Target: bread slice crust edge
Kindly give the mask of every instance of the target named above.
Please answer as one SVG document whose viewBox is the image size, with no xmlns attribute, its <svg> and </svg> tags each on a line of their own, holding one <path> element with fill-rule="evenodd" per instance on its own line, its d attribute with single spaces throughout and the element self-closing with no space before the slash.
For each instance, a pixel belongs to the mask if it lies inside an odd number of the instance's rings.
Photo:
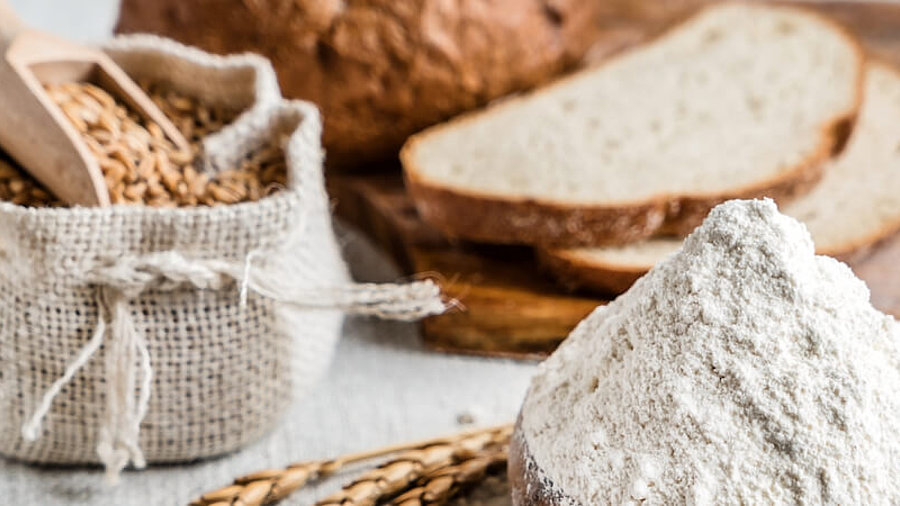
<svg viewBox="0 0 900 506">
<path fill-rule="evenodd" d="M 564 287 L 572 291 L 583 288 L 607 294 L 621 294 L 628 290 L 634 282 L 648 272 L 649 268 L 641 266 L 629 267 L 606 264 L 601 262 L 585 262 L 578 254 L 566 249 L 547 249 L 537 248 L 536 253 L 537 259 L 542 268 L 548 272 Z"/>
</svg>

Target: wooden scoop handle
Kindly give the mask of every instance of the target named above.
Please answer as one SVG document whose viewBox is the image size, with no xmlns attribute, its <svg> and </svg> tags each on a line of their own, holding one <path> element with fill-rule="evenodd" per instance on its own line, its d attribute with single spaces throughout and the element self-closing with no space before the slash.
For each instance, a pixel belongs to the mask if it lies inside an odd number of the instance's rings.
<svg viewBox="0 0 900 506">
<path fill-rule="evenodd" d="M 27 28 L 25 24 L 10 5 L 7 0 L 0 0 L 0 44 L 4 49 L 11 43 L 16 36 Z"/>
</svg>

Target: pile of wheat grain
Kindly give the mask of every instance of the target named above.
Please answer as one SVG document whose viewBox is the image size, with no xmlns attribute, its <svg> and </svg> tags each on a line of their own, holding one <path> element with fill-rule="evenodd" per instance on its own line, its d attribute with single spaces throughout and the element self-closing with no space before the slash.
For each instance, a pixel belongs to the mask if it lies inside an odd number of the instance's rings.
<svg viewBox="0 0 900 506">
<path fill-rule="evenodd" d="M 280 143 L 273 143 L 248 155 L 239 166 L 206 173 L 199 162 L 202 138 L 220 129 L 236 116 L 237 111 L 208 106 L 193 98 L 143 84 L 152 99 L 191 143 L 190 151 L 178 150 L 164 135 L 159 126 L 140 117 L 115 100 L 109 93 L 89 83 L 65 83 L 46 86 L 48 94 L 78 131 L 91 152 L 97 159 L 104 176 L 112 203 L 169 207 L 230 204 L 258 200 L 286 184 L 286 167 Z M 28 206 L 58 206 L 63 204 L 8 159 L 0 159 L 0 199 Z"/>
</svg>

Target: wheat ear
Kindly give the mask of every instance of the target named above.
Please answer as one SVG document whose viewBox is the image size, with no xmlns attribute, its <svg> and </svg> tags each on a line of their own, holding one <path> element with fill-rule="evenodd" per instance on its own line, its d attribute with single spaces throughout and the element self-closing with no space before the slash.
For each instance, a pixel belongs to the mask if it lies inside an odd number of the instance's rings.
<svg viewBox="0 0 900 506">
<path fill-rule="evenodd" d="M 346 455 L 335 459 L 303 462 L 291 465 L 285 468 L 263 470 L 235 479 L 232 485 L 205 494 L 191 502 L 191 506 L 258 506 L 271 504 L 283 499 L 309 482 L 327 477 L 353 464 L 391 455 L 398 454 L 385 464 L 365 473 L 339 492 L 319 502 L 320 505 L 353 506 L 376 503 L 367 501 L 371 498 L 375 501 L 405 492 L 412 486 L 417 486 L 432 473 L 454 466 L 459 466 L 468 461 L 486 457 L 488 453 L 499 448 L 505 448 L 512 431 L 512 425 L 504 425 L 439 438 L 391 446 L 371 451 Z"/>
</svg>

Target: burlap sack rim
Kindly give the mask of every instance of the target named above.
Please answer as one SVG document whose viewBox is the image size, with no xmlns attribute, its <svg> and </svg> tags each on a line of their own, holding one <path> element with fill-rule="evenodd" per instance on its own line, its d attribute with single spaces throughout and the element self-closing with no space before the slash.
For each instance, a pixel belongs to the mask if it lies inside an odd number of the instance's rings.
<svg viewBox="0 0 900 506">
<path fill-rule="evenodd" d="M 244 66 L 249 63 L 256 67 L 266 67 L 273 78 L 277 75 L 270 61 L 266 58 L 256 53 L 250 52 L 230 53 L 225 55 L 210 53 L 196 47 L 183 44 L 175 40 L 149 33 L 135 33 L 118 35 L 102 43 L 101 47 L 105 50 L 127 50 L 142 49 L 162 53 L 178 53 L 179 58 L 202 64 L 208 67 L 216 66 L 221 67 L 235 67 Z M 277 79 L 273 79 L 273 82 L 277 84 Z"/>
<path fill-rule="evenodd" d="M 255 73 L 255 85 L 253 107 L 269 104 L 277 104 L 283 100 L 275 69 L 269 60 L 258 54 L 247 52 L 219 55 L 206 52 L 196 47 L 185 45 L 174 40 L 147 33 L 118 35 L 102 44 L 101 48 L 116 60 L 116 54 L 142 52 L 170 58 L 175 54 L 181 60 L 204 69 L 226 69 L 249 68 Z"/>
</svg>

